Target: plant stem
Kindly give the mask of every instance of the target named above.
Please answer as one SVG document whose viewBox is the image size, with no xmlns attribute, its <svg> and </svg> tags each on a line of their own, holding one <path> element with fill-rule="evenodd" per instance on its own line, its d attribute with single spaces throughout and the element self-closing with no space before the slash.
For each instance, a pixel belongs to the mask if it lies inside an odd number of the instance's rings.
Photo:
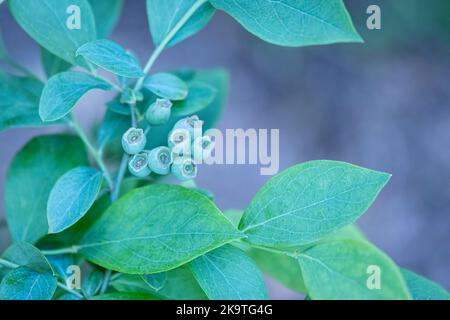
<svg viewBox="0 0 450 320">
<path fill-rule="evenodd" d="M 115 83 L 105 77 L 102 76 L 98 74 L 96 69 L 95 68 L 91 63 L 86 60 L 85 60 L 89 69 L 90 73 L 95 77 L 106 82 L 112 86 L 113 88 L 119 92 L 122 92 L 123 90 L 122 88 Z"/>
<path fill-rule="evenodd" d="M 79 246 L 70 246 L 72 247 L 60 248 L 62 249 L 48 250 L 43 250 L 41 251 L 43 255 L 51 255 L 70 254 L 77 254 L 80 248 Z"/>
<path fill-rule="evenodd" d="M 197 0 L 181 19 L 178 22 L 170 32 L 166 36 L 163 40 L 157 47 L 150 57 L 147 63 L 144 68 L 144 74 L 148 74 L 155 62 L 163 51 L 174 37 L 195 13 L 201 6 L 207 2 L 207 0 Z M 135 90 L 140 90 L 144 81 L 145 77 L 140 77 L 135 86 Z"/>
<path fill-rule="evenodd" d="M 102 171 L 111 191 L 115 188 L 114 187 L 112 179 L 108 170 L 102 158 L 99 153 L 91 143 L 82 129 L 79 124 L 74 115 L 72 113 L 72 119 L 69 123 L 72 127 L 77 133 L 83 142 L 94 159 Z"/>
<path fill-rule="evenodd" d="M 0 265 L 5 267 L 8 268 L 14 269 L 19 267 L 19 265 L 4 259 L 0 258 Z"/>
<path fill-rule="evenodd" d="M 74 295 L 75 295 L 80 298 L 84 298 L 84 296 L 75 290 L 69 288 L 64 284 L 58 281 L 57 284 L 58 287 Z"/>
<path fill-rule="evenodd" d="M 130 156 L 128 154 L 124 153 L 119 169 L 118 174 L 116 179 L 115 188 L 111 196 L 112 203 L 118 199 L 122 182 L 125 175 L 126 170 Z"/>
<path fill-rule="evenodd" d="M 109 285 L 112 273 L 112 271 L 110 270 L 106 270 L 102 285 L 100 290 L 100 294 L 104 294 L 106 291 Z"/>
</svg>

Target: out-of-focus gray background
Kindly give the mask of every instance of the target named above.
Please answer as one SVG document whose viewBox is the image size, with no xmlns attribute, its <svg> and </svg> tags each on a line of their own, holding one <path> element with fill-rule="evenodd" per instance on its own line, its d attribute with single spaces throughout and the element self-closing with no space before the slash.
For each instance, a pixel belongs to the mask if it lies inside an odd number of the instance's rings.
<svg viewBox="0 0 450 320">
<path fill-rule="evenodd" d="M 366 44 L 347 44 L 302 48 L 283 48 L 264 43 L 248 33 L 231 18 L 221 13 L 198 35 L 165 52 L 156 65 L 157 71 L 185 66 L 203 68 L 223 67 L 229 70 L 232 82 L 229 102 L 219 128 L 280 128 L 281 169 L 312 159 L 336 159 L 391 173 L 393 178 L 372 207 L 359 222 L 366 235 L 398 263 L 438 282 L 450 290 L 450 6 L 448 0 L 383 0 L 348 0 L 347 4 L 358 29 L 366 40 Z M 214 191 L 219 208 L 245 208 L 255 193 L 269 177 L 260 176 L 258 166 L 203 166 L 197 184 Z M 121 20 L 112 36 L 114 40 L 135 51 L 142 61 L 146 60 L 153 47 L 148 30 L 144 0 L 127 0 Z M 0 23 L 8 48 L 17 61 L 42 76 L 38 46 L 17 26 L 4 4 L 0 9 Z M 8 166 L 13 156 L 30 137 L 53 129 L 15 129 L 0 133 L 0 194 L 4 194 L 3 186 Z M 97 92 L 87 96 L 77 108 L 87 129 L 92 126 L 102 117 L 102 104 L 112 96 Z M 366 9 L 371 4 L 379 4 L 382 10 L 382 30 L 368 31 L 365 25 Z M 276 298 L 297 298 L 296 294 L 271 282 L 271 297 Z M 9 242 L 4 220 L 3 198 L 0 203 L 0 250 Z"/>
</svg>

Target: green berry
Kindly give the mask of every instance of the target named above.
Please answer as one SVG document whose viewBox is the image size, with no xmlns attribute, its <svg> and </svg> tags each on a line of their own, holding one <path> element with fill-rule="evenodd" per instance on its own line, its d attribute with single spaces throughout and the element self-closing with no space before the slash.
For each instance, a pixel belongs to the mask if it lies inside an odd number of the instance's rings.
<svg viewBox="0 0 450 320">
<path fill-rule="evenodd" d="M 169 119 L 171 115 L 171 111 L 172 103 L 170 100 L 164 99 L 157 99 L 148 109 L 145 116 L 149 124 L 154 125 L 161 125 L 167 122 Z"/>
<path fill-rule="evenodd" d="M 204 122 L 200 120 L 198 116 L 194 115 L 180 120 L 174 125 L 173 129 L 183 129 L 188 130 L 189 133 L 192 140 L 194 139 L 195 133 L 197 130 L 201 130 L 203 123 Z"/>
<path fill-rule="evenodd" d="M 180 157 L 175 159 L 173 164 L 172 167 L 172 173 L 173 173 L 175 177 L 181 181 L 187 181 L 193 179 L 197 176 L 197 166 L 191 158 L 184 157 Z"/>
<path fill-rule="evenodd" d="M 194 160 L 198 163 L 209 158 L 211 155 L 215 145 L 214 143 L 209 136 L 204 136 L 202 137 L 196 138 L 192 144 L 192 152 Z"/>
<path fill-rule="evenodd" d="M 168 140 L 168 144 L 172 151 L 176 156 L 186 156 L 190 155 L 191 151 L 191 139 L 189 131 L 185 129 L 174 129 L 169 133 Z"/>
<path fill-rule="evenodd" d="M 166 175 L 170 173 L 170 167 L 173 161 L 172 154 L 171 150 L 168 148 L 163 146 L 154 149 L 150 151 L 148 156 L 149 166 L 152 171 L 158 174 L 162 175 Z"/>
<path fill-rule="evenodd" d="M 128 165 L 129 170 L 134 176 L 142 178 L 147 176 L 150 175 L 151 171 L 149 167 L 148 157 L 148 153 L 149 152 L 145 151 L 144 152 L 134 155 L 129 162 Z"/>
<path fill-rule="evenodd" d="M 126 153 L 131 155 L 136 154 L 142 151 L 145 147 L 147 140 L 146 142 L 146 137 L 144 131 L 141 129 L 131 127 L 133 128 L 128 129 L 125 133 L 122 138 L 122 144 L 123 148 Z"/>
</svg>

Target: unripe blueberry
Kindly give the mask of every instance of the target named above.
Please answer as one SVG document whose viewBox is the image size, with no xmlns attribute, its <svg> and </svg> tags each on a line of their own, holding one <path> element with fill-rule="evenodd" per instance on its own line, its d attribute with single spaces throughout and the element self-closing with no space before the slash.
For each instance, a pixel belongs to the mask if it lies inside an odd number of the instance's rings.
<svg viewBox="0 0 450 320">
<path fill-rule="evenodd" d="M 170 173 L 170 167 L 173 161 L 172 154 L 171 150 L 167 147 L 162 146 L 154 149 L 150 151 L 148 156 L 149 166 L 152 171 L 158 174 L 162 175 L 166 175 Z"/>
<path fill-rule="evenodd" d="M 180 180 L 181 181 L 187 181 L 193 179 L 197 176 L 197 166 L 191 158 L 183 157 L 179 158 L 176 158 L 172 166 L 172 172 L 176 178 Z"/>
<path fill-rule="evenodd" d="M 191 152 L 191 139 L 189 131 L 185 129 L 174 129 L 169 133 L 168 140 L 168 144 L 172 151 L 176 156 L 189 156 Z"/>
<path fill-rule="evenodd" d="M 204 137 L 200 137 L 196 138 L 192 144 L 192 152 L 194 160 L 198 163 L 202 162 L 202 160 L 206 160 L 210 157 L 215 145 L 215 144 L 211 139 L 209 136 L 202 136 Z"/>
<path fill-rule="evenodd" d="M 172 102 L 170 100 L 164 99 L 157 99 L 148 109 L 146 113 L 146 119 L 150 125 L 161 125 L 165 123 L 169 120 L 171 113 Z"/>
<path fill-rule="evenodd" d="M 128 165 L 129 170 L 134 176 L 142 178 L 148 176 L 151 172 L 151 171 L 149 167 L 148 156 L 148 151 L 144 151 L 144 152 L 134 155 L 129 162 Z"/>
<path fill-rule="evenodd" d="M 189 131 L 190 136 L 193 141 L 194 138 L 194 133 L 199 129 L 201 133 L 202 124 L 203 126 L 203 121 L 200 120 L 198 116 L 194 115 L 180 120 L 174 125 L 173 129 L 184 129 Z"/>
<path fill-rule="evenodd" d="M 142 151 L 145 147 L 147 141 L 146 140 L 146 136 L 143 130 L 138 128 L 134 128 L 132 127 L 125 132 L 122 138 L 122 144 L 123 148 L 126 153 L 131 155 L 136 154 Z"/>
</svg>

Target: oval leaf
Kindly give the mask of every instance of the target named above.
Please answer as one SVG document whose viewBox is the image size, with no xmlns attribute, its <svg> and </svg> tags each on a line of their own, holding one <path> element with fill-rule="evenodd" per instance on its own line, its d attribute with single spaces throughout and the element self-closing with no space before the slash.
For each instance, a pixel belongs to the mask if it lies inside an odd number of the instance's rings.
<svg viewBox="0 0 450 320">
<path fill-rule="evenodd" d="M 95 20 L 91 8 L 87 0 L 60 0 L 56 1 L 46 0 L 10 0 L 8 3 L 13 16 L 19 24 L 32 38 L 49 51 L 59 57 L 73 64 L 76 62 L 75 53 L 78 48 L 85 43 L 96 39 Z M 73 28 L 69 29 L 68 25 L 71 25 L 73 18 L 77 18 L 79 14 L 80 22 L 79 28 Z"/>
<path fill-rule="evenodd" d="M 9 272 L 2 280 L 0 286 L 0 300 L 49 300 L 52 298 L 57 286 L 57 280 L 50 272 L 43 273 L 37 272 L 27 267 L 20 267 Z"/>
<path fill-rule="evenodd" d="M 354 240 L 341 240 L 317 245 L 301 253 L 298 258 L 308 294 L 313 300 L 344 299 L 367 299 L 371 300 L 380 299 L 410 299 L 410 295 L 405 282 L 399 270 L 389 257 L 367 242 Z M 371 277 L 379 277 L 379 287 L 371 287 Z"/>
<path fill-rule="evenodd" d="M 131 78 L 138 78 L 144 76 L 144 74 L 136 58 L 115 42 L 108 40 L 98 40 L 84 44 L 77 50 L 76 54 L 84 57 L 88 61 L 108 71 L 121 76 Z"/>
<path fill-rule="evenodd" d="M 72 72 L 63 72 L 65 73 L 60 73 L 50 78 L 42 93 L 39 106 L 39 115 L 43 121 L 54 121 L 62 118 L 70 112 L 81 97 L 90 90 L 97 89 L 108 90 L 112 88 L 109 84 L 102 80 L 84 73 Z"/>
<path fill-rule="evenodd" d="M 450 293 L 442 287 L 436 283 L 412 272 L 403 268 L 401 271 L 404 277 L 414 300 L 450 300 Z"/>
<path fill-rule="evenodd" d="M 114 292 L 112 293 L 111 293 L 90 297 L 89 300 L 158 300 L 160 299 L 156 297 L 146 293 L 126 292 Z"/>
<path fill-rule="evenodd" d="M 52 273 L 52 269 L 48 261 L 44 255 L 37 248 L 30 244 L 22 241 L 18 241 L 10 246 L 5 251 L 2 256 L 3 259 L 21 266 L 25 266 L 37 272 L 42 272 L 40 273 L 48 272 Z"/>
<path fill-rule="evenodd" d="M 276 1 L 272 0 L 249 1 L 245 0 L 210 0 L 211 4 L 216 8 L 224 11 L 233 17 L 251 33 L 268 42 L 284 46 L 302 46 L 328 44 L 342 42 L 363 42 L 354 27 L 342 0 L 317 0 L 313 1 L 281 0 Z"/>
<path fill-rule="evenodd" d="M 194 260 L 191 264 L 194 275 L 202 288 L 209 298 L 213 300 L 260 300 L 268 298 L 262 273 L 245 253 L 238 249 L 230 245 L 225 245 L 206 254 Z"/>
<path fill-rule="evenodd" d="M 167 46 L 172 46 L 181 41 L 195 34 L 208 24 L 214 14 L 215 10 L 208 1 L 201 0 L 147 0 L 147 13 L 153 41 L 156 46 L 160 45 L 191 8 L 198 3 L 203 2 L 201 6 L 184 25 L 173 37 L 169 42 Z"/>
<path fill-rule="evenodd" d="M 86 167 L 79 167 L 71 170 L 63 175 L 55 184 L 50 194 L 47 205 L 47 215 L 49 227 L 49 233 L 58 233 L 70 227 L 83 217 L 90 208 L 96 199 L 101 187 L 103 176 L 97 169 Z"/>
<path fill-rule="evenodd" d="M 205 253 L 231 241 L 241 237 L 241 233 L 226 219 L 212 202 L 204 196 L 192 190 L 177 186 L 153 185 L 132 191 L 111 206 L 93 226 L 81 240 L 80 251 L 87 259 L 103 267 L 124 273 L 137 274 L 155 273 L 170 270 L 188 262 Z"/>
<path fill-rule="evenodd" d="M 47 50 L 45 48 L 41 47 L 41 60 L 45 73 L 49 78 L 61 72 L 63 72 L 69 70 L 72 66 L 71 64 L 53 54 Z"/>
<path fill-rule="evenodd" d="M 75 167 L 87 164 L 87 157 L 84 146 L 80 139 L 72 136 L 62 135 L 52 135 L 33 138 L 15 157 L 7 174 L 5 195 L 6 217 L 13 240 L 17 241 L 21 240 L 32 243 L 38 240 L 47 233 L 48 227 L 46 213 L 48 196 L 54 183 L 66 172 Z"/>
<path fill-rule="evenodd" d="M 254 244 L 268 246 L 293 246 L 307 244 L 318 240 L 352 223 L 368 209 L 390 178 L 389 174 L 378 172 L 337 161 L 312 161 L 292 167 L 282 172 L 268 181 L 256 195 L 243 215 L 239 228 L 249 237 L 244 240 Z"/>
<path fill-rule="evenodd" d="M 178 117 L 182 117 L 196 113 L 208 107 L 214 100 L 218 91 L 213 87 L 205 83 L 199 81 L 189 82 L 189 93 L 186 99 L 182 101 L 174 102 L 172 109 L 172 114 Z"/>
<path fill-rule="evenodd" d="M 163 98 L 175 101 L 178 100 L 184 100 L 188 95 L 188 88 L 185 82 L 176 76 L 172 74 L 168 73 L 157 73 L 147 77 L 144 82 L 144 86 L 155 94 Z"/>
</svg>

